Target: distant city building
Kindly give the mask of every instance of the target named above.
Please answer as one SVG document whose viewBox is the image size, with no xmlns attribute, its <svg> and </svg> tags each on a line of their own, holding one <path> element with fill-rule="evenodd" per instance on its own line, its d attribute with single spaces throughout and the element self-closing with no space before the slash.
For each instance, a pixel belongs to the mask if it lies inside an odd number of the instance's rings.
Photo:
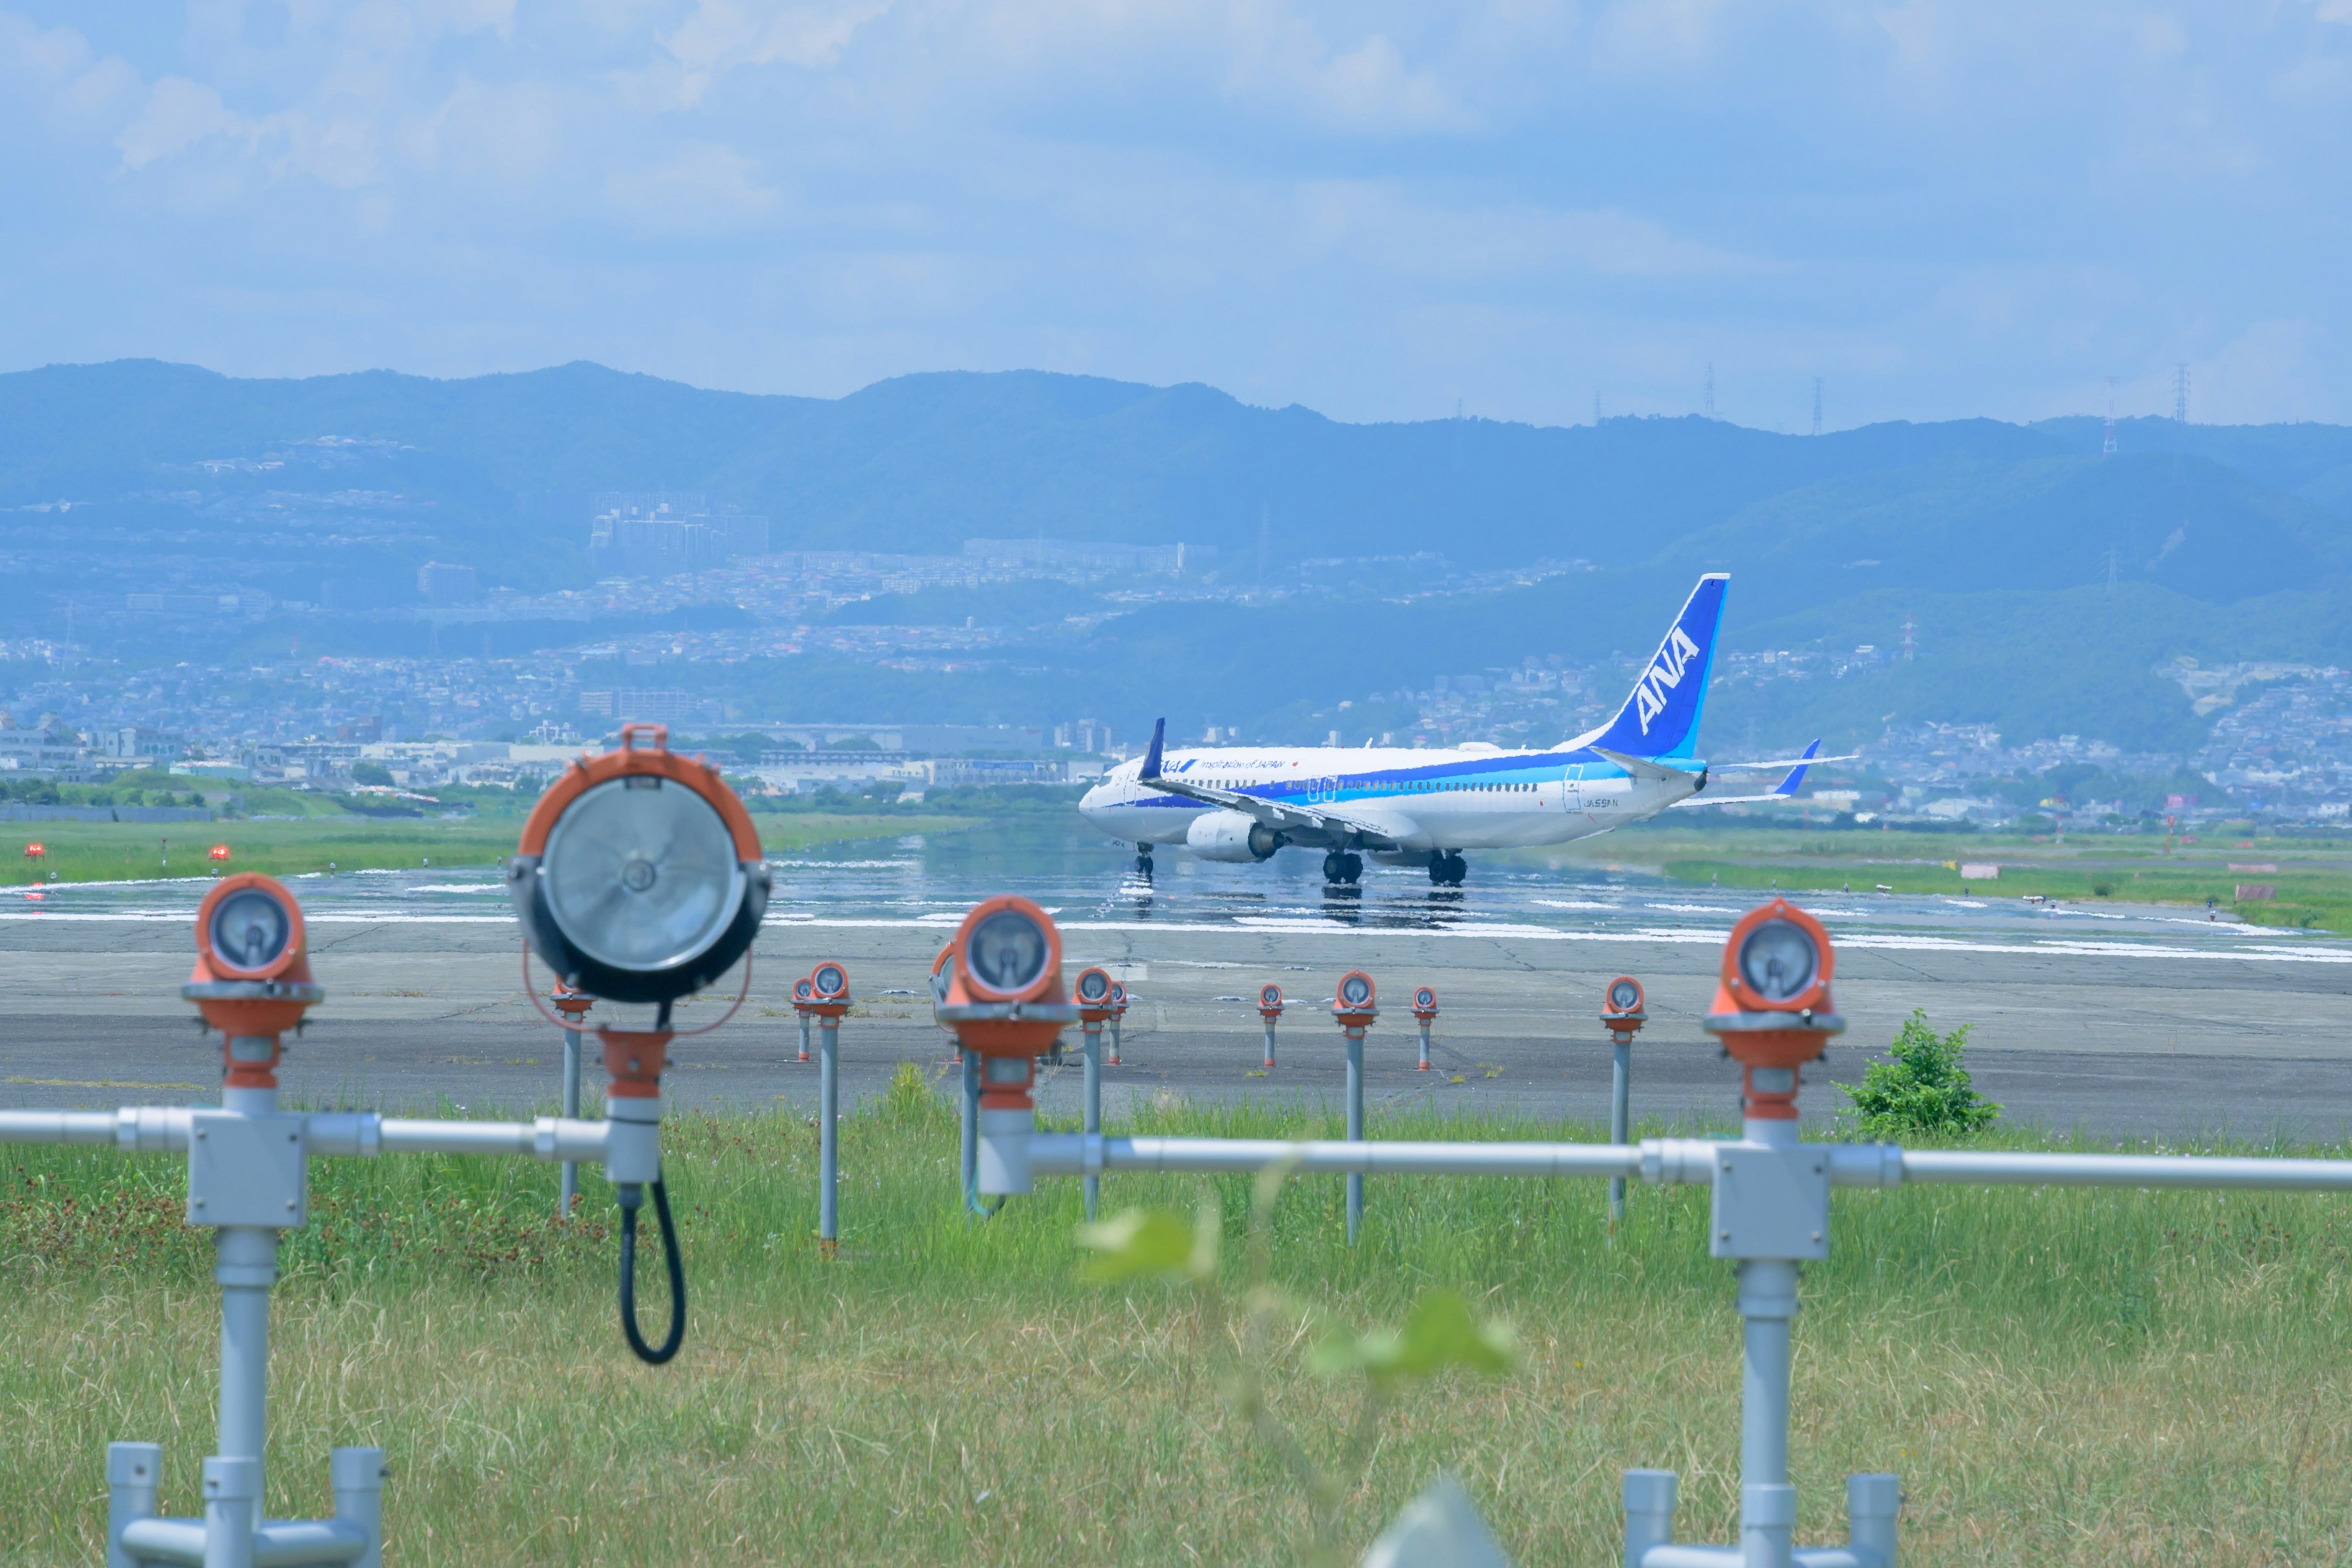
<svg viewBox="0 0 2352 1568">
<path fill-rule="evenodd" d="M 635 495 L 613 493 L 598 496 L 593 501 L 590 542 L 591 566 L 599 576 L 658 578 L 713 568 L 740 557 L 766 554 L 769 549 L 769 520 L 726 511 L 711 512 L 703 495 Z"/>
<path fill-rule="evenodd" d="M 178 749 L 176 742 L 163 731 L 144 726 L 127 726 L 120 728 L 110 728 L 100 732 L 96 738 L 97 753 L 111 762 L 148 761 L 163 756 Z"/>
<path fill-rule="evenodd" d="M 963 545 L 964 555 L 986 568 L 999 571 L 1066 569 L 1082 572 L 1126 572 L 1179 575 L 1213 564 L 1217 552 L 1213 545 L 1179 543 L 1164 546 L 1094 543 L 1039 538 L 1032 540 L 967 540 Z"/>
<path fill-rule="evenodd" d="M 583 714 L 621 721 L 673 724 L 719 720 L 724 716 L 720 705 L 680 689 L 621 689 L 581 691 L 577 706 Z"/>
<path fill-rule="evenodd" d="M 429 562 L 417 572 L 417 590 L 427 604 L 436 606 L 454 606 L 471 603 L 478 594 L 477 571 L 471 566 Z"/>
<path fill-rule="evenodd" d="M 187 616 L 210 616 L 238 609 L 242 601 L 238 595 L 150 592 L 136 592 L 126 595 L 126 608 L 132 613 Z M 267 595 L 253 595 L 260 604 L 267 605 Z"/>
<path fill-rule="evenodd" d="M 29 728 L 17 727 L 11 714 L 0 710 L 0 770 L 60 772 L 79 769 L 89 761 L 89 753 L 79 738 L 53 714 L 44 714 L 37 724 Z"/>
</svg>

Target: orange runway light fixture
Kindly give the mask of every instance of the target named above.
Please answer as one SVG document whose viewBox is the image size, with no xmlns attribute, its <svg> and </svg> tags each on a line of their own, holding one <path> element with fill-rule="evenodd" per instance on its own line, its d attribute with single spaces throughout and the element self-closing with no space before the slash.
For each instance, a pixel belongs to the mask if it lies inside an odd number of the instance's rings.
<svg viewBox="0 0 2352 1568">
<path fill-rule="evenodd" d="M 323 998 L 308 963 L 305 924 L 299 903 L 281 883 L 257 873 L 240 873 L 222 879 L 209 889 L 196 914 L 197 961 L 181 994 L 224 1038 L 225 1082 L 229 1089 L 276 1090 L 283 1032 L 300 1028 L 307 1009 Z"/>
<path fill-rule="evenodd" d="M 1601 1020 L 1613 1036 L 1630 1036 L 1638 1031 L 1646 1020 L 1645 994 L 1639 982 L 1632 976 L 1621 975 L 1612 980 L 1605 988 Z"/>
<path fill-rule="evenodd" d="M 955 1030 L 963 1050 L 981 1058 L 977 1168 L 978 1191 L 990 1195 L 1028 1193 L 1032 1188 L 1027 1154 L 1027 1140 L 1035 1124 L 1031 1095 L 1037 1056 L 1050 1048 L 1066 1025 L 1079 1020 L 1080 1009 L 1066 999 L 1061 973 L 1062 946 L 1056 925 L 1039 905 L 1020 896 L 1002 895 L 982 900 L 967 914 L 954 939 L 942 972 L 948 981 L 937 1013 L 942 1023 Z"/>
<path fill-rule="evenodd" d="M 1722 952 L 1718 987 L 1705 1026 L 1742 1066 L 1745 1115 L 1751 1120 L 1794 1121 L 1801 1068 L 1820 1057 L 1830 1037 L 1843 1030 L 1844 1020 L 1835 1013 L 1830 989 L 1834 967 L 1834 948 L 1824 927 L 1812 916 L 1782 898 L 1750 911 L 1736 923 Z"/>
<path fill-rule="evenodd" d="M 1265 1045 L 1261 1070 L 1269 1071 L 1276 1068 L 1276 1029 L 1285 1006 L 1284 995 L 1278 984 L 1268 983 L 1260 988 L 1257 1007 L 1264 1026 Z"/>
</svg>

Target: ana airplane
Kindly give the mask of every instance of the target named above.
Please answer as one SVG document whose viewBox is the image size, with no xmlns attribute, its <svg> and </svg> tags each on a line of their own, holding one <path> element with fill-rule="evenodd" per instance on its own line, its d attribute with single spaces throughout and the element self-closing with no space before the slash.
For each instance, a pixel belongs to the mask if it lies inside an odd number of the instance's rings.
<svg viewBox="0 0 2352 1568">
<path fill-rule="evenodd" d="M 1323 848 L 1326 882 L 1357 882 L 1367 855 L 1381 864 L 1425 868 L 1433 883 L 1459 886 L 1466 876 L 1465 849 L 1539 846 L 1569 841 L 1654 817 L 1665 809 L 1792 797 L 1819 751 L 1816 740 L 1799 759 L 1727 766 L 1719 771 L 1788 770 L 1770 791 L 1737 795 L 1710 793 L 1710 767 L 1696 757 L 1696 742 L 1728 574 L 1703 575 L 1617 714 L 1600 728 L 1546 751 L 1512 751 L 1477 742 L 1448 749 L 1225 747 L 1170 752 L 1163 750 L 1165 721 L 1158 721 L 1146 756 L 1113 769 L 1079 804 L 1087 820 L 1137 847 L 1137 869 L 1149 873 L 1155 846 L 1181 844 L 1202 859 L 1239 863 L 1266 860 L 1286 846 Z"/>
</svg>

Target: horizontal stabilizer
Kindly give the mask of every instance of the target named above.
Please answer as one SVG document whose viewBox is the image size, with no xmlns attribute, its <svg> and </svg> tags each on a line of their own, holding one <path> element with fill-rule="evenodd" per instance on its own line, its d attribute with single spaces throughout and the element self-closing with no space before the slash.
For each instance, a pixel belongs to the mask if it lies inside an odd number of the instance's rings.
<svg viewBox="0 0 2352 1568">
<path fill-rule="evenodd" d="M 1622 769 L 1632 777 L 1651 782 L 1671 782 L 1676 780 L 1696 780 L 1700 776 L 1686 770 L 1663 765 L 1655 762 L 1602 747 L 1596 746 L 1591 749 L 1602 758 Z"/>
<path fill-rule="evenodd" d="M 1672 803 L 1680 808 L 1748 803 L 1767 803 L 1786 800 L 1794 796 L 1801 784 L 1808 767 L 1820 759 L 1816 754 L 1821 742 L 1817 740 L 1809 745 L 1803 757 L 1795 761 L 1786 777 L 1770 791 L 1730 795 L 1711 794 L 1696 795 Z M 1752 767 L 1763 764 L 1746 764 Z"/>
</svg>

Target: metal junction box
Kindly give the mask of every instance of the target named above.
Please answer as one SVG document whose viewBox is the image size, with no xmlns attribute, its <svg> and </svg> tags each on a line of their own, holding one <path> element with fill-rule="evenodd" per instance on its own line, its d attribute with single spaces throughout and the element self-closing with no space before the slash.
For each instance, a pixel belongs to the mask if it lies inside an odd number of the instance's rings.
<svg viewBox="0 0 2352 1568">
<path fill-rule="evenodd" d="M 307 1221 L 307 1163 L 303 1141 L 304 1118 L 297 1114 L 249 1115 L 201 1109 L 191 1114 L 187 1220 L 193 1226 L 296 1228 Z"/>
<path fill-rule="evenodd" d="M 1801 1144 L 1786 1148 L 1749 1142 L 1716 1144 L 1709 1250 L 1713 1257 L 1730 1259 L 1819 1260 L 1828 1256 L 1829 1152 L 1825 1146 Z"/>
</svg>

